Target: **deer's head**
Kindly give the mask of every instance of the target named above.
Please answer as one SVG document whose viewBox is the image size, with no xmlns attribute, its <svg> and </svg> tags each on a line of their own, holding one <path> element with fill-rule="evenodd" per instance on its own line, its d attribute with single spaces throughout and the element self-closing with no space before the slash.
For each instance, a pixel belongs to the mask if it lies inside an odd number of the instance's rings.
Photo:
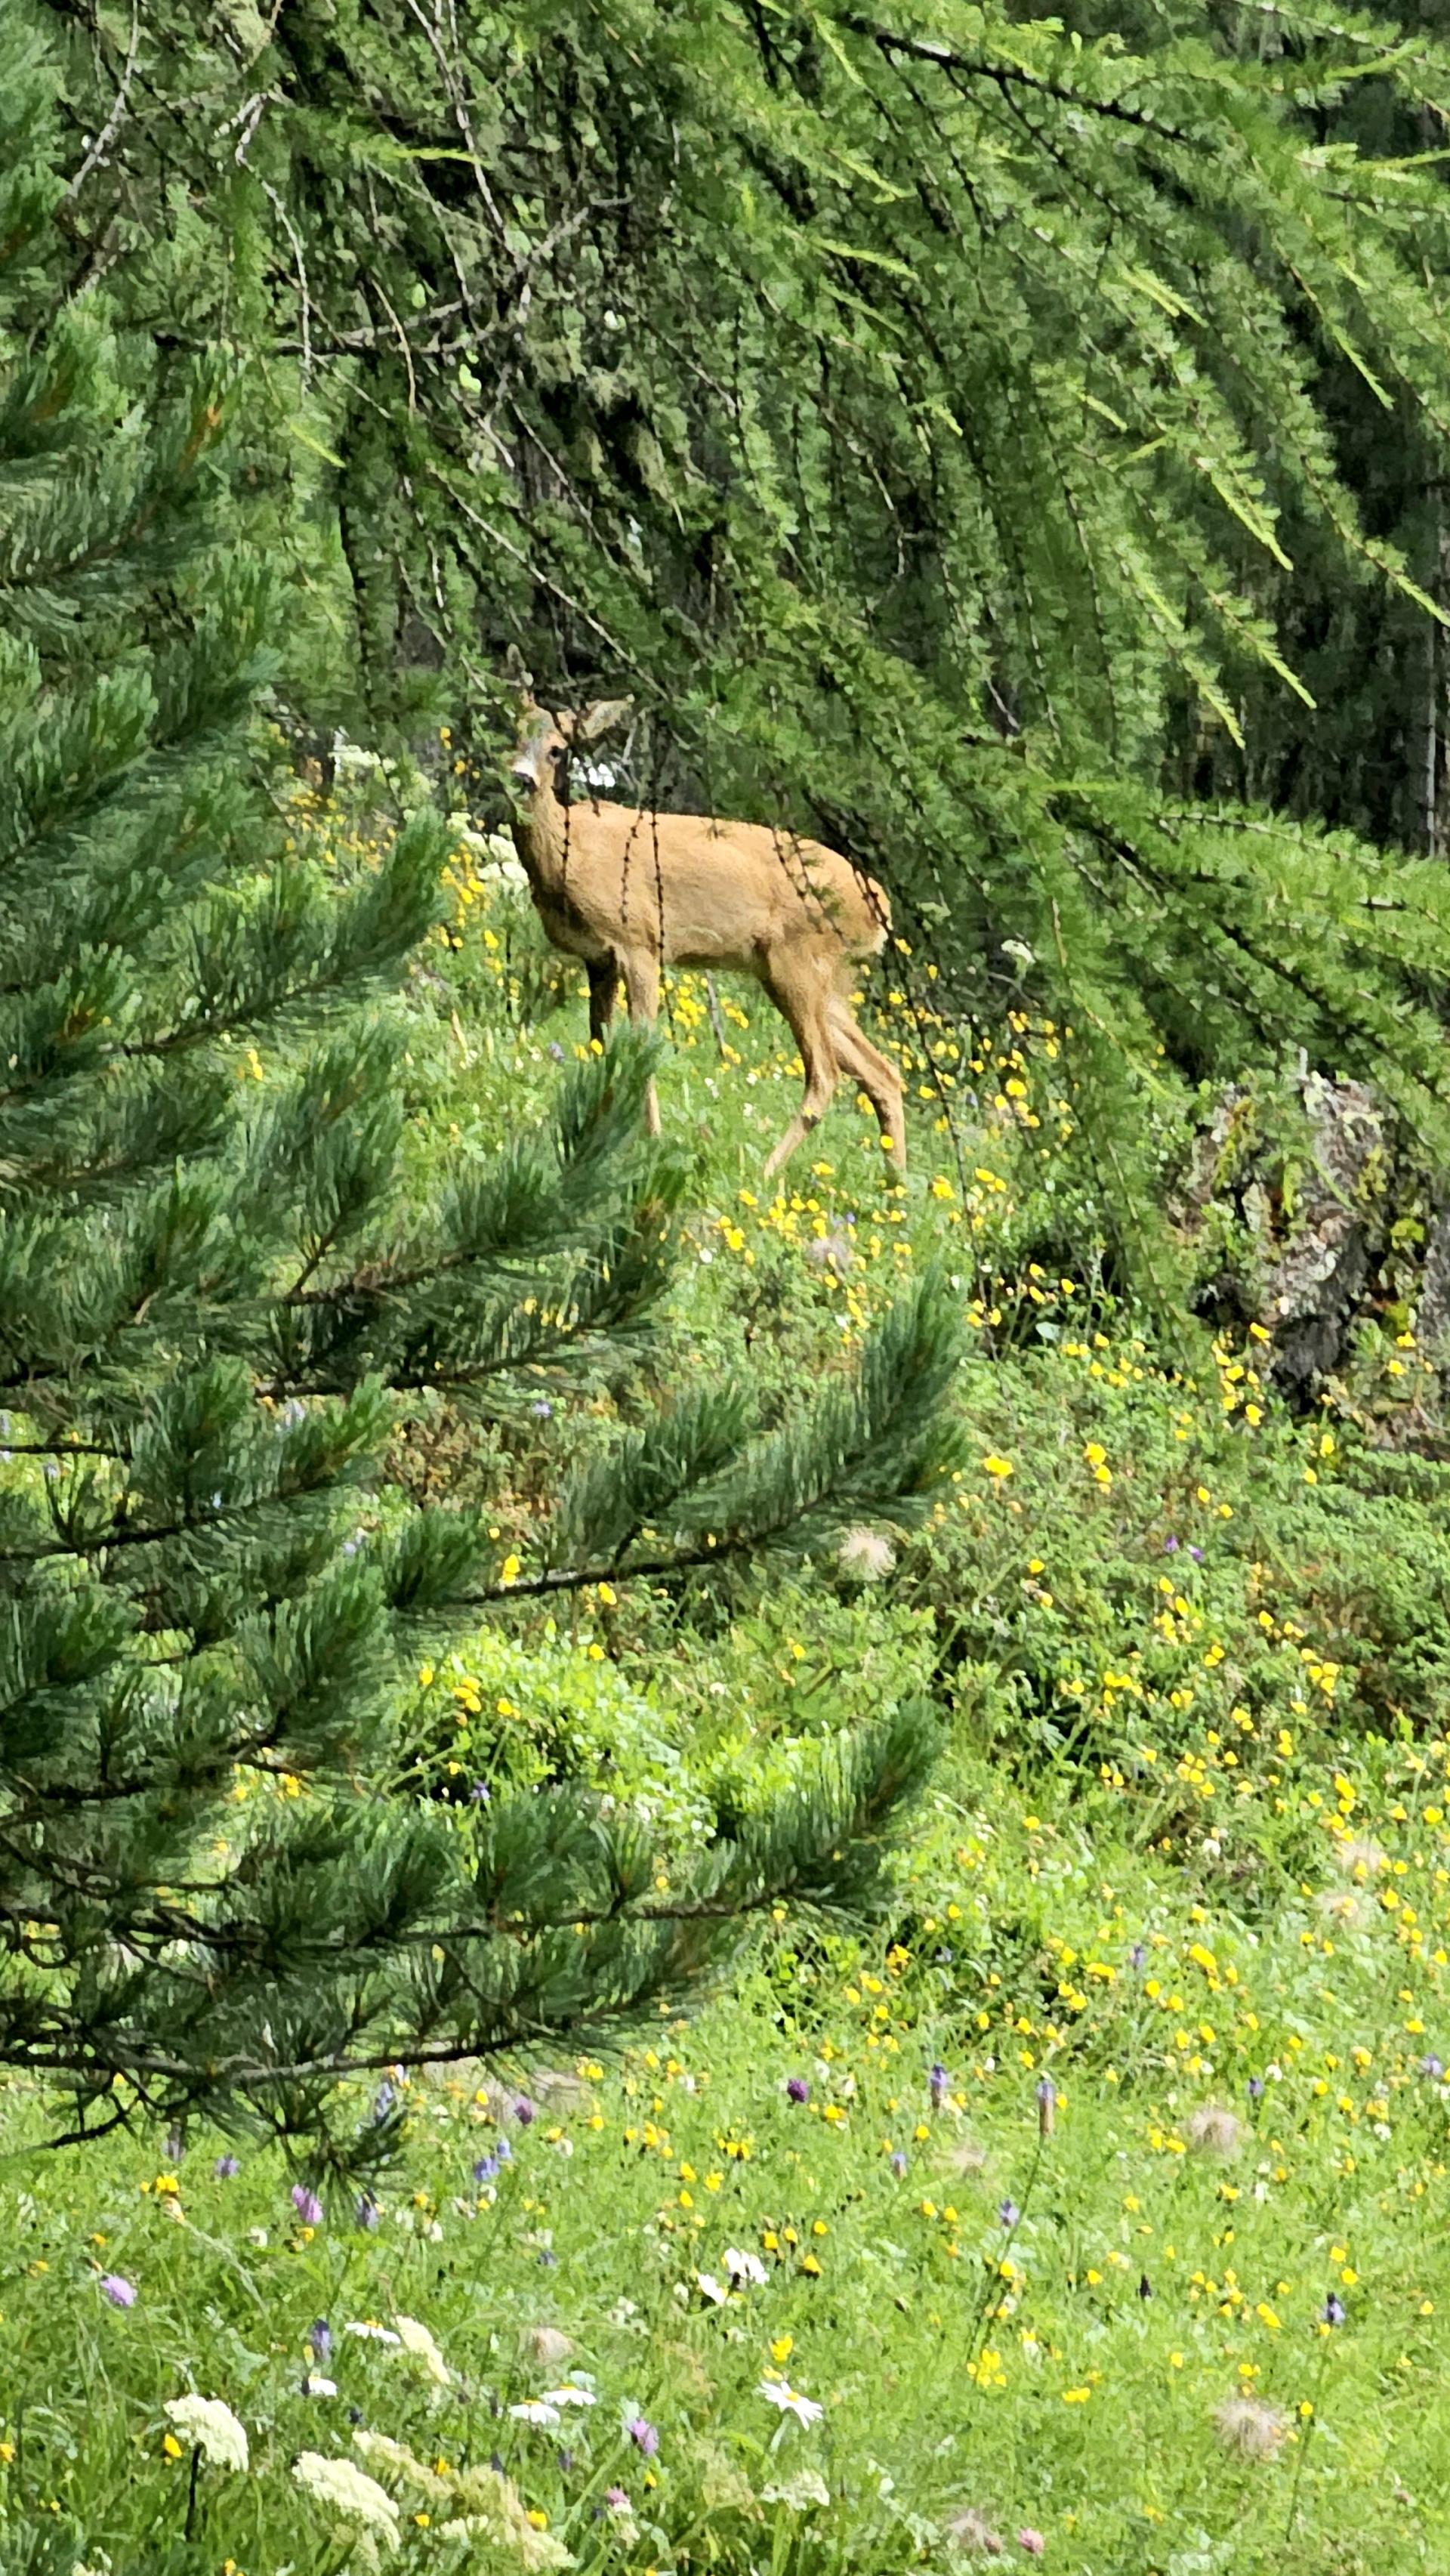
<svg viewBox="0 0 1450 2576">
<path fill-rule="evenodd" d="M 535 704 L 530 695 L 522 704 L 510 777 L 533 788 L 555 781 L 558 760 L 626 720 L 634 704 L 632 698 L 598 701 L 581 711 L 563 710 L 556 714 Z"/>
</svg>

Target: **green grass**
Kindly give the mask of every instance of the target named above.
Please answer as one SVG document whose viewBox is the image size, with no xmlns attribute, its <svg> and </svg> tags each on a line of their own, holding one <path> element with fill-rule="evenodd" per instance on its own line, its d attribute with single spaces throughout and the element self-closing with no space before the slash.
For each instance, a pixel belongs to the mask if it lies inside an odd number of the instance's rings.
<svg viewBox="0 0 1450 2576">
<path fill-rule="evenodd" d="M 914 1265 L 938 1257 L 958 1280 L 982 1350 L 963 1386 L 978 1463 L 874 1584 L 837 1567 L 581 1601 L 557 1628 L 521 1611 L 424 1666 L 417 1694 L 454 1736 L 510 1742 L 523 1771 L 569 1757 L 652 1805 L 662 1850 L 702 1829 L 722 1780 L 785 1772 L 811 1738 L 925 1685 L 952 1714 L 951 1739 L 879 1924 L 857 1938 L 778 1918 L 755 1935 L 730 1986 L 608 2064 L 480 2070 L 409 2088 L 409 2143 L 367 2226 L 336 2198 L 306 2225 L 282 2161 L 202 2137 L 46 2151 L 42 2105 L 12 2089 L 0 2173 L 2 2569 L 246 2571 L 541 2566 L 760 2571 L 947 2569 L 1004 2551 L 1083 2576 L 1450 2568 L 1441 2321 L 1450 2316 L 1445 1985 L 1450 1897 L 1447 1562 L 1436 1474 L 1381 1457 L 1343 1419 L 1291 1420 L 1254 1379 L 1254 1346 L 1169 1365 L 1061 1251 L 1064 1144 L 1050 1032 L 1018 1030 L 989 1072 L 957 1060 L 957 1145 L 919 1103 L 908 1182 L 893 1190 L 869 1119 L 843 1099 L 772 1203 L 758 1166 L 796 1101 L 786 1041 L 757 995 L 734 993 L 723 1058 L 698 986 L 681 985 L 662 1107 L 700 1166 L 677 1282 L 650 1367 L 748 1366 L 768 1416 L 831 1368 Z M 583 1022 L 511 907 L 416 996 L 420 1167 L 452 1132 L 491 1141 L 546 1102 Z M 603 1433 L 629 1389 L 597 1384 L 551 1422 L 460 1453 L 523 1550 L 555 1456 Z M 300 2455 L 350 2456 L 394 2497 L 397 2550 L 297 2482 Z M 247 2429 L 249 2468 L 197 2465 L 164 2408 L 186 2390 L 225 2400 Z M 1387 1332 L 1358 1362 L 1380 1412 L 1424 1394 L 1418 1355 Z M 509 2412 L 573 2375 L 593 2399 L 538 2427 Z M 775 2377 L 823 2410 L 804 2424 L 760 2392 Z M 437 2350 L 347 2333 L 414 2319 Z M 850 1268 L 810 1257 L 853 1216 Z M 437 1460 L 438 1425 L 419 1418 L 405 1453 Z M 730 2289 L 730 2248 L 765 2275 Z M 109 2304 L 104 2275 L 135 2284 L 133 2307 Z"/>
</svg>

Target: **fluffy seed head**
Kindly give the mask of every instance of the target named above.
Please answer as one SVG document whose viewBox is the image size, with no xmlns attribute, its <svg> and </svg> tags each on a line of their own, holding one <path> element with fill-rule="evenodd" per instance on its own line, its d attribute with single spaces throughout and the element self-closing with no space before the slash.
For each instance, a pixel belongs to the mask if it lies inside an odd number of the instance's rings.
<svg viewBox="0 0 1450 2576">
<path fill-rule="evenodd" d="M 1199 2153 L 1228 2160 L 1238 2152 L 1243 2139 L 1243 2126 L 1236 2114 L 1224 2105 L 1206 2104 L 1196 2110 L 1187 2124 L 1188 2143 Z"/>
<path fill-rule="evenodd" d="M 857 1582 L 881 1581 L 893 1571 L 896 1561 L 894 1548 L 884 1535 L 864 1525 L 855 1525 L 842 1538 L 838 1552 L 838 1561 L 842 1571 Z"/>
<path fill-rule="evenodd" d="M 1247 2393 L 1235 2393 L 1221 2403 L 1214 2416 L 1216 2430 L 1225 2447 L 1243 2457 L 1261 2460 L 1273 2458 L 1290 2430 L 1287 2418 L 1271 2403 Z"/>
</svg>

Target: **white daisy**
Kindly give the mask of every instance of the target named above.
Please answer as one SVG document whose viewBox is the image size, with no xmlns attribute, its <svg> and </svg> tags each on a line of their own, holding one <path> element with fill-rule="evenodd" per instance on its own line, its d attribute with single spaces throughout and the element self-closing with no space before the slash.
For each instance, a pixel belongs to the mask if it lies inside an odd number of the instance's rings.
<svg viewBox="0 0 1450 2576">
<path fill-rule="evenodd" d="M 760 2384 L 756 2392 L 785 2412 L 792 2412 L 802 2424 L 808 2426 L 818 2421 L 824 2412 L 822 2405 L 795 2391 L 783 2380 L 767 2379 Z"/>
<path fill-rule="evenodd" d="M 726 2304 L 728 2293 L 711 2273 L 697 2273 L 695 2277 L 697 2286 L 701 2294 L 713 2304 Z"/>
<path fill-rule="evenodd" d="M 766 2267 L 753 2251 L 727 2247 L 722 2256 L 723 2265 L 737 2286 L 744 2281 L 756 2286 L 764 2286 L 768 2277 Z"/>
<path fill-rule="evenodd" d="M 402 2339 L 398 2334 L 374 2321 L 348 2322 L 344 2328 L 345 2332 L 358 2337 L 393 2346 L 399 2345 Z"/>
<path fill-rule="evenodd" d="M 559 2408 L 544 2399 L 529 2399 L 512 2405 L 508 2410 L 511 2417 L 515 2420 L 542 2427 L 557 2427 L 562 2420 Z"/>
<path fill-rule="evenodd" d="M 592 2391 L 582 2386 L 569 2383 L 545 2392 L 539 2402 L 558 2408 L 568 2406 L 592 2407 L 597 2401 Z"/>
</svg>

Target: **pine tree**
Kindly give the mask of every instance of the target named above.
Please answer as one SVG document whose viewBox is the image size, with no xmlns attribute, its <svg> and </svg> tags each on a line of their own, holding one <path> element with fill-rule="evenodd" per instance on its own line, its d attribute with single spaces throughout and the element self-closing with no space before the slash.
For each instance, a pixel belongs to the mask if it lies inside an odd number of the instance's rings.
<svg viewBox="0 0 1450 2576">
<path fill-rule="evenodd" d="M 1058 18 L 953 0 L 792 7 L 462 6 L 437 21 L 397 0 L 296 1 L 245 44 L 232 26 L 199 54 L 154 17 L 112 146 L 78 201 L 78 231 L 97 244 L 123 208 L 137 221 L 180 166 L 200 207 L 225 154 L 224 210 L 175 287 L 148 273 L 181 343 L 207 303 L 247 287 L 260 344 L 308 400 L 339 463 L 332 490 L 378 716 L 442 657 L 483 741 L 500 722 L 505 646 L 567 684 L 641 696 L 638 793 L 817 828 L 882 878 L 961 1009 L 1039 1002 L 1059 1021 L 1107 1216 L 1131 1239 L 1149 1226 L 1151 1102 L 1165 1075 L 1198 1080 L 1300 1047 L 1326 1069 L 1373 1077 L 1439 1152 L 1450 1142 L 1450 1101 L 1433 998 L 1450 962 L 1442 877 L 1251 799 L 1287 782 L 1280 742 L 1310 739 L 1292 554 L 1308 553 L 1312 583 L 1422 632 L 1443 614 L 1346 479 L 1337 392 L 1345 370 L 1437 476 L 1450 423 L 1450 340 L 1435 282 L 1450 248 L 1450 202 L 1437 164 L 1403 137 L 1440 131 L 1450 58 L 1411 0 L 1375 14 L 1266 0 L 1248 15 L 1164 0 Z M 116 46 L 75 61 L 69 93 L 78 133 L 91 131 L 126 77 Z"/>
<path fill-rule="evenodd" d="M 551 1122 L 493 1158 L 460 1152 L 418 1204 L 402 1190 L 399 974 L 434 915 L 449 833 L 427 810 L 337 882 L 294 849 L 259 713 L 291 602 L 268 566 L 276 500 L 247 471 L 250 383 L 221 355 L 159 346 L 98 280 L 73 281 L 67 191 L 54 166 L 47 59 L 8 18 L 0 33 L 0 1402 L 0 2058 L 69 2100 L 66 2134 L 86 2138 L 140 2114 L 247 2121 L 355 2166 L 387 2148 L 338 2081 L 376 2067 L 584 2041 L 709 1968 L 740 1916 L 781 1895 L 829 1907 L 867 1896 L 895 1810 L 921 1777 L 932 1730 L 925 1711 L 843 1735 L 806 1786 L 674 1867 L 665 1893 L 651 1835 L 574 1786 L 460 1806 L 410 1796 L 401 1682 L 423 1649 L 500 1602 L 772 1548 L 798 1552 L 862 1513 L 911 1515 L 953 1457 L 942 1405 L 956 1350 L 949 1298 L 930 1285 L 893 1313 L 854 1377 L 784 1430 L 760 1436 L 739 1389 L 675 1403 L 624 1439 L 608 1470 L 576 1473 L 531 1565 L 508 1564 L 480 1513 L 412 1505 L 384 1477 L 399 1402 L 442 1388 L 486 1420 L 533 1388 L 628 1346 L 665 1279 L 680 1170 L 640 1135 L 650 1053 L 627 1039 L 566 1083 Z"/>
</svg>

